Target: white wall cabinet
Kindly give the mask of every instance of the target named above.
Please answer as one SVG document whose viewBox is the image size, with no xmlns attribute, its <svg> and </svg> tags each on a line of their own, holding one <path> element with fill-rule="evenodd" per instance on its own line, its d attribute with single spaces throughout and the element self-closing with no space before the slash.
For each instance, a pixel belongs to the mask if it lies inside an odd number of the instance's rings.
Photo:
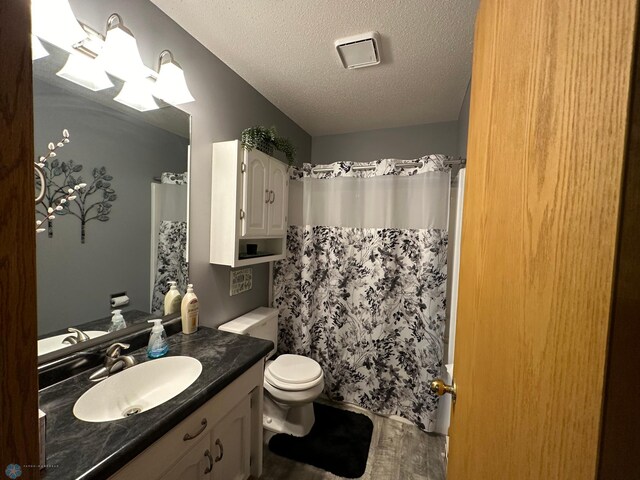
<svg viewBox="0 0 640 480">
<path fill-rule="evenodd" d="M 128 480 L 135 478 L 166 480 L 244 480 L 250 477 L 258 478 L 262 472 L 262 448 L 263 362 L 259 362 L 149 447 L 115 474 L 109 480 Z"/>
<path fill-rule="evenodd" d="M 286 236 L 287 224 L 288 198 L 288 190 L 289 180 L 287 167 L 281 162 L 272 159 L 270 163 L 269 176 L 270 196 L 268 214 L 268 235 Z"/>
<path fill-rule="evenodd" d="M 236 267 L 284 259 L 286 242 L 289 176 L 287 166 L 278 160 L 255 149 L 249 152 L 245 151 L 238 140 L 213 143 L 212 174 L 210 263 Z M 257 254 L 248 253 L 247 244 L 257 244 Z"/>
</svg>

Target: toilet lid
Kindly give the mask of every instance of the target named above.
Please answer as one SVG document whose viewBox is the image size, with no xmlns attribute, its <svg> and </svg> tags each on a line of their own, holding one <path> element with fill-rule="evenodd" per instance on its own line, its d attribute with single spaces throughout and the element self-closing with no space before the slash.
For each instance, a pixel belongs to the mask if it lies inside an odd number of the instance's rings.
<svg viewBox="0 0 640 480">
<path fill-rule="evenodd" d="M 313 359 L 298 355 L 285 354 L 278 357 L 267 366 L 267 370 L 271 377 L 280 382 L 287 384 L 305 384 L 317 380 L 322 374 L 322 370 L 319 364 Z"/>
</svg>

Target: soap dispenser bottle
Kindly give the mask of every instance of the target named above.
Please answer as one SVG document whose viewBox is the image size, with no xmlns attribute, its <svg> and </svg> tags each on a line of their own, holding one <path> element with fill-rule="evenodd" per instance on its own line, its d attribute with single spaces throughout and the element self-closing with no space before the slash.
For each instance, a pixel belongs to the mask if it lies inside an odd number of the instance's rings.
<svg viewBox="0 0 640 480">
<path fill-rule="evenodd" d="M 166 333 L 160 319 L 155 319 L 147 321 L 154 324 L 151 330 L 150 338 L 147 349 L 148 358 L 158 358 L 166 355 L 169 350 Z"/>
<path fill-rule="evenodd" d="M 197 331 L 198 327 L 199 305 L 198 299 L 194 292 L 192 283 L 188 287 L 187 292 L 182 300 L 181 309 L 182 332 L 185 334 L 191 334 Z"/>
<path fill-rule="evenodd" d="M 121 310 L 115 310 L 111 312 L 113 316 L 112 317 L 110 326 L 107 332 L 112 332 L 126 328 L 126 323 L 123 316 L 121 314 Z"/>
<path fill-rule="evenodd" d="M 167 315 L 180 312 L 182 296 L 177 288 L 177 281 L 169 281 L 170 288 L 165 296 L 164 301 L 164 315 Z"/>
</svg>

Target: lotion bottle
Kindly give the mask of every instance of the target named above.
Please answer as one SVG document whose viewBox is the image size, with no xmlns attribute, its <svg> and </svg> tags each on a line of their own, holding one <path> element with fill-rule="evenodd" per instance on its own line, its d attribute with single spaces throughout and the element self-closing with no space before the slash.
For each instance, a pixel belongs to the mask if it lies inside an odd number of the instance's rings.
<svg viewBox="0 0 640 480">
<path fill-rule="evenodd" d="M 199 304 L 197 297 L 193 290 L 193 284 L 188 284 L 187 292 L 182 300 L 181 308 L 182 334 L 191 334 L 196 332 L 198 328 Z"/>
<path fill-rule="evenodd" d="M 155 319 L 147 321 L 154 324 L 151 330 L 150 338 L 147 349 L 148 358 L 158 358 L 164 356 L 169 350 L 166 333 L 160 319 Z"/>
<path fill-rule="evenodd" d="M 126 328 L 126 323 L 123 316 L 121 314 L 121 310 L 115 310 L 111 312 L 112 314 L 111 324 L 107 332 L 112 332 Z"/>
<path fill-rule="evenodd" d="M 164 301 L 164 315 L 167 315 L 180 312 L 182 296 L 178 290 L 176 281 L 169 281 L 170 286 L 169 290 L 165 296 Z"/>
</svg>

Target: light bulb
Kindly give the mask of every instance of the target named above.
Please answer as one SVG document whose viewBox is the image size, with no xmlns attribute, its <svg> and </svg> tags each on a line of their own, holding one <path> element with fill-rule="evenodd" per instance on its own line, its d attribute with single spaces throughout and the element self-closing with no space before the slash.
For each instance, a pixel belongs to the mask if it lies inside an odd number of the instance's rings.
<svg viewBox="0 0 640 480">
<path fill-rule="evenodd" d="M 78 22 L 70 6 L 68 0 L 32 0 L 32 33 L 40 38 L 69 52 L 73 51 L 73 45 L 83 40 L 87 35 Z"/>
</svg>

